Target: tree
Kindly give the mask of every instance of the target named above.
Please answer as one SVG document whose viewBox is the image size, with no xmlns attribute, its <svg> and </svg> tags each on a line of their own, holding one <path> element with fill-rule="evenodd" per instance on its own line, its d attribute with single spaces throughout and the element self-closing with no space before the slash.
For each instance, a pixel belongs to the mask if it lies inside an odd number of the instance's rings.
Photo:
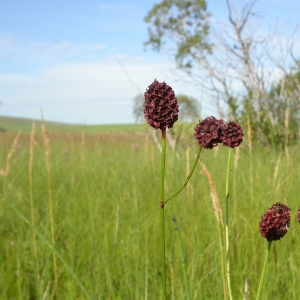
<svg viewBox="0 0 300 300">
<path fill-rule="evenodd" d="M 204 59 L 206 52 L 211 53 L 211 45 L 207 40 L 209 33 L 208 19 L 209 15 L 206 11 L 206 0 L 164 0 L 159 4 L 155 4 L 145 17 L 145 22 L 152 24 L 152 27 L 148 27 L 149 39 L 144 45 L 151 45 L 154 50 L 160 51 L 168 39 L 172 40 L 176 45 L 176 60 L 181 68 L 192 68 L 194 56 Z"/>
<path fill-rule="evenodd" d="M 239 9 L 233 6 L 230 0 L 226 0 L 228 19 L 226 23 L 210 22 L 205 1 L 189 0 L 163 0 L 160 4 L 156 4 L 148 13 L 145 18 L 145 22 L 149 24 L 149 39 L 145 44 L 151 46 L 158 51 L 174 49 L 173 54 L 179 68 L 186 73 L 194 78 L 195 83 L 205 88 L 206 98 L 214 100 L 221 118 L 232 118 L 250 125 L 257 138 L 269 145 L 276 143 L 277 134 L 286 130 L 280 122 L 283 107 L 279 110 L 280 99 L 270 92 L 275 83 L 286 77 L 289 72 L 289 66 L 293 59 L 292 50 L 297 40 L 295 31 L 287 40 L 277 27 L 273 27 L 267 36 L 259 32 L 259 27 L 252 24 L 260 24 L 254 7 L 257 0 L 251 0 L 247 2 Z M 288 86 L 281 84 L 281 95 L 288 95 L 285 90 Z M 288 103 L 286 110 L 288 115 L 293 102 L 287 99 Z"/>
<path fill-rule="evenodd" d="M 140 94 L 136 95 L 134 99 L 133 100 L 133 114 L 135 118 L 135 122 L 138 123 L 143 122 L 144 120 L 144 112 L 143 110 L 144 96 L 141 92 Z"/>
</svg>

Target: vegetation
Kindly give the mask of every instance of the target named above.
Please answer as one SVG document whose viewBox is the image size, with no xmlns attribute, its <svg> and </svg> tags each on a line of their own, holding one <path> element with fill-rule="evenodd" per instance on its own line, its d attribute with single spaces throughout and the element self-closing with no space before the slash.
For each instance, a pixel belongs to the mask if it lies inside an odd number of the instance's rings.
<svg viewBox="0 0 300 300">
<path fill-rule="evenodd" d="M 138 124 L 122 124 L 100 125 L 76 125 L 64 123 L 52 122 L 47 121 L 47 131 L 51 132 L 62 133 L 66 133 L 77 134 L 82 132 L 87 133 L 120 133 L 141 132 L 145 132 L 145 126 Z M 0 132 L 15 133 L 21 131 L 24 133 L 30 133 L 33 120 L 24 118 L 20 118 L 0 116 Z M 41 133 L 41 121 L 37 119 L 36 124 L 36 132 Z"/>
<path fill-rule="evenodd" d="M 15 152 L 11 155 L 9 171 L 1 177 L 0 222 L 0 273 L 0 299 L 88 299 L 76 278 L 81 282 L 92 299 L 159 299 L 162 294 L 160 261 L 159 202 L 160 163 L 160 152 L 147 134 L 135 133 L 86 134 L 76 133 L 48 133 L 49 143 L 49 162 L 51 169 L 47 171 L 44 141 L 37 124 L 37 133 L 31 143 L 29 134 L 23 132 L 14 146 Z M 293 209 L 290 229 L 282 241 L 274 242 L 270 255 L 266 282 L 262 292 L 262 299 L 298 299 L 300 289 L 297 281 L 299 277 L 300 253 L 296 250 L 300 238 L 296 215 L 299 204 L 298 196 L 299 152 L 295 146 L 284 152 L 275 148 L 264 148 L 258 144 L 252 145 L 246 137 L 238 152 L 233 151 L 230 193 L 230 242 L 231 286 L 234 299 L 242 299 L 247 282 L 248 300 L 255 299 L 264 259 L 266 242 L 260 235 L 258 225 L 261 217 L 270 206 L 279 200 Z M 223 287 L 217 222 L 211 201 L 209 184 L 199 165 L 187 186 L 165 209 L 167 281 L 167 299 L 184 299 L 185 293 L 181 268 L 180 251 L 171 217 L 176 217 L 186 258 L 187 275 L 192 299 L 223 299 Z M 179 155 L 167 148 L 165 193 L 167 198 L 184 183 L 199 149 L 192 132 L 186 146 L 178 150 Z M 225 209 L 225 174 L 228 152 L 225 147 L 212 150 L 202 150 L 201 159 L 215 182 L 223 212 Z M 16 133 L 1 133 L 0 169 L 4 168 Z M 53 214 L 55 249 L 63 258 L 63 262 L 57 254 L 55 272 L 51 243 L 50 210 Z M 49 200 L 49 173 L 51 185 L 52 209 Z M 38 235 L 37 230 L 46 239 L 47 243 Z M 29 221 L 24 222 L 20 214 Z"/>
<path fill-rule="evenodd" d="M 209 13 L 210 1 L 200 0 L 162 0 L 151 8 L 144 19 L 148 26 L 148 40 L 144 43 L 155 51 L 166 52 L 168 56 L 173 55 L 179 69 L 192 78 L 199 87 L 205 93 L 204 97 L 214 110 L 218 109 L 219 116 L 226 120 L 234 120 L 250 126 L 253 138 L 265 145 L 283 147 L 299 138 L 299 133 L 298 129 L 300 125 L 299 110 L 299 59 L 294 52 L 299 40 L 296 28 L 292 34 L 282 31 L 278 25 L 271 26 L 269 30 L 258 30 L 263 20 L 255 9 L 256 0 L 241 1 L 239 6 L 235 1 L 223 0 L 227 8 L 227 20 L 212 20 Z"/>
</svg>

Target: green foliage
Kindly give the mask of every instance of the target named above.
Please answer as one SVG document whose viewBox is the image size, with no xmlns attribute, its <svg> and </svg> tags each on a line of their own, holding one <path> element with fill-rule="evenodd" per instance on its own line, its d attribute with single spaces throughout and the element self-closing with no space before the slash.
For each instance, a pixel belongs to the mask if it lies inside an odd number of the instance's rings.
<svg viewBox="0 0 300 300">
<path fill-rule="evenodd" d="M 297 142 L 299 135 L 299 123 L 300 119 L 299 100 L 300 92 L 299 88 L 300 80 L 300 72 L 298 71 L 286 75 L 278 81 L 273 83 L 269 91 L 257 102 L 254 101 L 255 96 L 253 91 L 249 90 L 247 94 L 240 98 L 232 98 L 228 100 L 228 102 L 232 116 L 242 124 L 243 128 L 247 128 L 249 120 L 254 140 L 260 141 L 263 145 L 283 148 Z M 237 104 L 239 103 L 243 104 L 240 110 L 237 109 Z M 266 102 L 268 108 L 266 110 Z"/>
<path fill-rule="evenodd" d="M 61 123 L 55 122 L 51 122 L 47 121 L 47 132 L 66 133 L 72 133 L 74 134 L 83 132 L 84 133 L 129 133 L 134 131 L 137 132 L 137 131 L 141 132 L 145 131 L 145 127 L 140 124 L 120 124 L 98 125 L 78 125 Z M 21 118 L 0 116 L 0 132 L 16 133 L 20 131 L 23 133 L 30 133 L 32 126 L 32 119 Z M 41 121 L 37 119 L 36 124 L 36 130 L 39 134 L 41 131 Z"/>
<path fill-rule="evenodd" d="M 51 174 L 56 247 L 84 285 L 94 299 L 159 299 L 161 294 L 160 278 L 159 209 L 160 152 L 144 135 L 131 133 L 130 135 L 110 134 L 86 135 L 83 144 L 81 135 L 71 134 L 49 134 Z M 262 298 L 298 300 L 300 291 L 299 280 L 300 251 L 294 251 L 300 243 L 299 227 L 295 217 L 299 202 L 298 198 L 299 152 L 297 148 L 290 148 L 290 161 L 277 149 L 268 149 L 255 145 L 253 152 L 254 186 L 249 185 L 249 151 L 242 143 L 237 168 L 232 169 L 233 182 L 230 188 L 230 232 L 233 298 L 242 298 L 246 277 L 250 283 L 248 300 L 254 300 L 264 259 L 266 241 L 260 236 L 258 225 L 260 218 L 271 205 L 278 201 L 284 202 L 293 209 L 290 230 L 281 242 L 276 242 L 270 257 L 267 278 Z M 10 201 L 30 220 L 30 211 L 28 166 L 29 162 L 29 136 L 23 133 L 11 161 L 11 168 L 7 177 L 1 177 L 0 221 L 0 300 L 17 299 L 58 299 L 86 299 L 79 287 L 62 263 L 58 262 L 59 281 L 57 291 L 53 290 L 52 250 L 37 237 L 40 282 L 37 281 L 31 230 L 2 199 Z M 193 299 L 223 299 L 223 294 L 217 226 L 210 198 L 209 186 L 198 166 L 191 180 L 183 192 L 166 206 L 167 286 L 169 298 L 183 299 L 185 295 L 181 272 L 181 262 L 175 233 L 171 219 L 174 215 L 179 222 L 182 241 L 186 255 L 188 280 Z M 45 153 L 41 138 L 37 133 L 33 161 L 33 196 L 35 225 L 50 242 L 47 176 L 45 165 Z M 191 135 L 184 150 L 180 150 L 180 159 L 168 148 L 166 175 L 166 198 L 181 187 L 195 158 L 198 148 Z M 228 149 L 219 145 L 219 150 L 203 151 L 201 158 L 214 179 L 223 209 L 225 204 L 223 200 Z M 1 137 L 0 162 L 1 169 L 5 166 L 6 157 L 14 138 L 13 134 L 3 133 Z M 250 189 L 253 189 L 254 200 L 250 199 Z"/>
<path fill-rule="evenodd" d="M 179 119 L 182 123 L 191 122 L 195 122 L 200 116 L 200 105 L 196 98 L 181 94 L 177 96 L 177 97 L 179 108 Z"/>
<path fill-rule="evenodd" d="M 231 1 L 226 1 L 227 7 L 228 22 L 223 26 L 216 26 L 216 23 L 210 23 L 205 0 L 162 0 L 159 4 L 155 4 L 145 17 L 145 21 L 148 25 L 149 38 L 145 45 L 151 46 L 158 52 L 169 45 L 179 68 L 195 78 L 204 86 L 208 87 L 207 93 L 209 97 L 215 97 L 215 101 L 223 101 L 226 106 L 225 117 L 230 120 L 235 120 L 240 122 L 244 125 L 250 124 L 252 130 L 253 138 L 259 140 L 263 145 L 284 147 L 291 143 L 295 143 L 299 136 L 300 117 L 299 106 L 300 91 L 299 86 L 299 62 L 292 57 L 295 65 L 290 72 L 286 61 L 291 52 L 282 53 L 282 60 L 278 56 L 283 50 L 277 51 L 276 47 L 281 43 L 268 38 L 258 38 L 250 23 L 255 16 L 253 8 L 257 1 L 249 1 L 237 9 Z M 277 82 L 270 82 L 262 68 L 262 61 L 271 69 L 282 71 L 283 77 Z M 233 86 L 239 86 L 236 90 Z M 273 50 L 265 51 L 269 48 Z M 276 60 L 280 64 L 275 64 Z"/>
<path fill-rule="evenodd" d="M 211 53 L 212 47 L 207 38 L 209 34 L 209 25 L 208 20 L 209 14 L 206 10 L 206 0 L 163 0 L 163 1 L 153 6 L 144 19 L 146 23 L 151 24 L 148 28 L 149 39 L 145 44 L 146 46 L 150 45 L 155 51 L 160 51 L 168 39 L 175 44 L 176 50 L 176 59 L 180 68 L 187 69 L 191 68 L 194 62 L 195 57 L 204 58 L 207 53 Z"/>
</svg>

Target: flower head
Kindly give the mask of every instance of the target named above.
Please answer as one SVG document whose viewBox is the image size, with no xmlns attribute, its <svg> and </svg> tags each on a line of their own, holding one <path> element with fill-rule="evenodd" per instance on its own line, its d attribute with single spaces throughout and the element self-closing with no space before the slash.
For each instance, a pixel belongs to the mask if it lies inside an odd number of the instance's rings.
<svg viewBox="0 0 300 300">
<path fill-rule="evenodd" d="M 283 204 L 278 202 L 268 209 L 266 213 L 261 219 L 259 224 L 260 230 L 261 235 L 269 241 L 269 242 L 279 240 L 287 233 L 288 228 L 290 224 L 290 213 L 291 209 L 287 207 L 287 206 Z"/>
<path fill-rule="evenodd" d="M 152 126 L 155 130 L 159 129 L 163 130 L 167 128 L 172 128 L 174 123 L 178 120 L 178 112 L 179 112 L 177 100 L 175 96 L 174 92 L 171 87 L 164 82 L 160 84 L 156 79 L 149 87 L 144 94 L 145 99 L 144 108 L 144 112 L 145 118 L 150 126 Z"/>
<path fill-rule="evenodd" d="M 242 143 L 244 134 L 243 135 L 243 131 L 239 123 L 231 121 L 230 121 L 222 127 L 222 136 L 221 138 L 223 145 L 232 148 L 237 147 Z"/>
<path fill-rule="evenodd" d="M 211 116 L 201 121 L 197 124 L 195 128 L 195 132 L 194 136 L 196 140 L 198 140 L 199 145 L 207 149 L 212 149 L 212 148 L 217 146 L 221 141 L 222 128 L 223 124 L 223 120 L 217 120 L 215 117 Z"/>
<path fill-rule="evenodd" d="M 297 212 L 297 219 L 300 224 L 300 207 Z"/>
</svg>

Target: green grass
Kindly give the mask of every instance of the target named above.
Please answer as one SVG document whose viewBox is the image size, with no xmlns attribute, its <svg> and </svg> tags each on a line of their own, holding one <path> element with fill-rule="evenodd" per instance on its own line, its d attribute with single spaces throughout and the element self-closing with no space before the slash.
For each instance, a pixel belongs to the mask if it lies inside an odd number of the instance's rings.
<svg viewBox="0 0 300 300">
<path fill-rule="evenodd" d="M 52 122 L 46 121 L 47 125 L 47 131 L 51 132 L 64 133 L 78 133 L 82 132 L 87 133 L 120 133 L 141 132 L 145 132 L 149 127 L 144 124 L 131 124 L 93 125 L 77 125 L 64 123 Z M 10 117 L 0 116 L 0 130 L 6 132 L 16 132 L 21 131 L 24 133 L 30 133 L 33 120 L 29 119 L 23 118 Z M 37 127 L 37 132 L 41 132 L 41 120 L 35 120 Z"/>
<path fill-rule="evenodd" d="M 161 269 L 159 213 L 160 154 L 150 137 L 139 133 L 112 133 L 118 126 L 107 127 L 108 131 L 99 129 L 100 133 L 81 136 L 78 132 L 49 133 L 51 177 L 56 248 L 72 268 L 93 299 L 138 299 L 159 299 L 161 295 Z M 260 235 L 258 225 L 260 218 L 272 204 L 278 201 L 285 203 L 293 209 L 290 230 L 282 240 L 273 243 L 262 299 L 299 299 L 300 287 L 298 283 L 300 259 L 300 253 L 297 249 L 300 238 L 300 228 L 296 220 L 296 211 L 300 203 L 298 197 L 299 193 L 300 155 L 297 147 L 290 149 L 290 166 L 284 153 L 274 149 L 267 149 L 256 146 L 253 153 L 254 186 L 250 187 L 249 156 L 245 141 L 240 150 L 237 173 L 236 192 L 230 187 L 230 237 L 231 249 L 230 256 L 233 299 L 242 299 L 245 281 L 249 278 L 249 293 L 248 300 L 255 299 L 264 259 L 266 241 Z M 29 135 L 25 133 L 21 137 L 12 158 L 9 175 L 0 178 L 1 195 L 0 206 L 0 299 L 87 299 L 62 262 L 58 259 L 58 288 L 54 290 L 52 250 L 37 236 L 39 272 L 38 277 L 35 271 L 35 263 L 31 228 L 19 217 L 7 202 L 12 203 L 26 218 L 30 219 L 29 180 L 28 172 L 29 160 Z M 198 166 L 186 189 L 167 204 L 165 211 L 166 230 L 167 284 L 168 299 L 184 299 L 185 294 L 181 268 L 180 254 L 172 221 L 173 215 L 177 218 L 187 261 L 187 272 L 192 299 L 214 300 L 223 298 L 223 292 L 217 226 L 210 198 L 209 184 Z M 41 136 L 37 133 L 34 150 L 33 165 L 33 194 L 35 225 L 47 240 L 51 241 L 45 152 Z M 198 149 L 191 135 L 189 154 L 183 146 L 179 158 L 168 148 L 167 152 L 165 193 L 167 198 L 181 187 L 187 176 L 186 161 L 191 167 Z M 225 176 L 228 150 L 220 145 L 218 150 L 203 150 L 201 157 L 215 181 L 223 210 L 225 206 Z M 7 156 L 15 134 L 1 132 L 0 169 L 4 168 Z M 281 156 L 278 176 L 273 178 L 279 156 Z M 250 196 L 250 189 L 253 189 L 253 202 Z M 46 124 L 50 132 L 51 124 Z"/>
</svg>

